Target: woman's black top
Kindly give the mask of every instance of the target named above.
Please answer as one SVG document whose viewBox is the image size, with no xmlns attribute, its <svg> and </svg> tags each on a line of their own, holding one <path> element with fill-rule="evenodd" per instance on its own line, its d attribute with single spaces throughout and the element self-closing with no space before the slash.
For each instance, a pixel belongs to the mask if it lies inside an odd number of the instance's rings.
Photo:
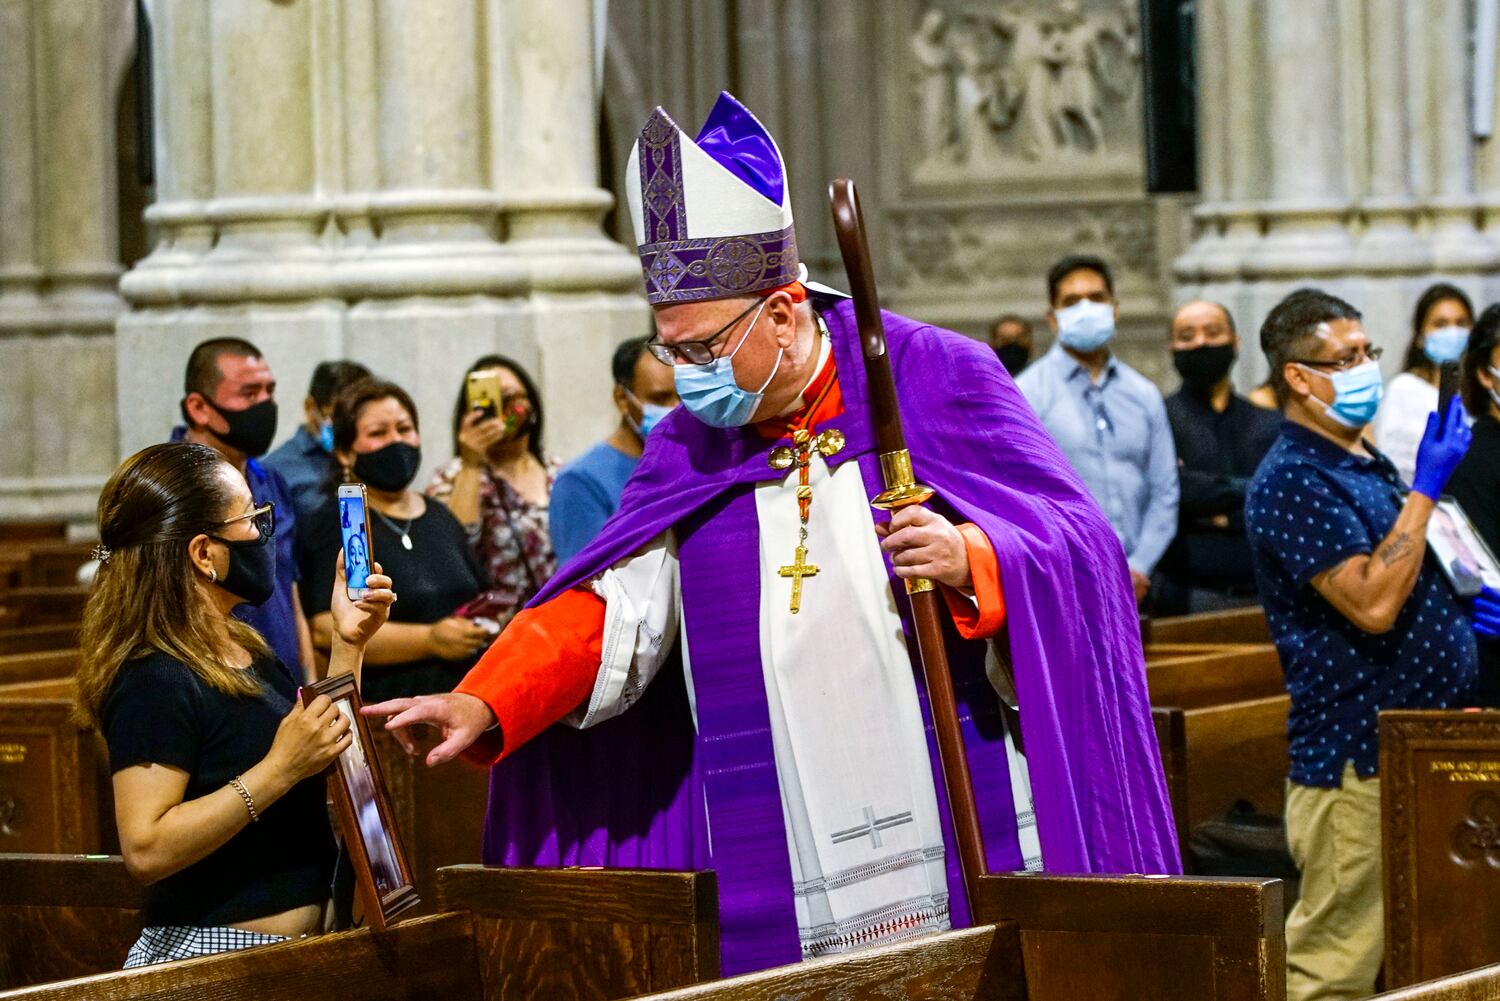
<svg viewBox="0 0 1500 1001">
<path fill-rule="evenodd" d="M 392 580 L 398 599 L 391 609 L 389 622 L 429 624 L 449 616 L 484 591 L 483 579 L 467 537 L 460 523 L 442 503 L 427 497 L 425 513 L 407 523 L 404 519 L 390 519 L 397 527 L 407 529 L 413 548 L 405 549 L 400 532 L 371 509 L 371 557 Z M 335 502 L 329 501 L 305 526 L 299 523 L 298 542 L 302 557 L 300 591 L 308 618 L 330 609 L 337 554 L 342 543 Z M 432 658 L 399 664 L 363 665 L 361 692 L 364 703 L 451 690 L 461 679 L 473 660 L 456 662 Z"/>
<path fill-rule="evenodd" d="M 297 691 L 286 668 L 272 656 L 257 661 L 248 668 L 263 686 L 259 696 L 228 695 L 206 684 L 182 662 L 162 652 L 124 663 L 104 700 L 101 713 L 112 773 L 134 765 L 151 763 L 175 767 L 189 774 L 184 803 L 215 792 L 262 760 L 269 751 L 280 723 L 290 710 Z M 246 826 L 207 857 L 151 886 L 144 919 L 147 926 L 215 927 L 262 918 L 310 904 L 324 905 L 329 898 L 336 850 L 326 805 L 326 782 L 321 776 L 303 780 L 276 802 L 258 807 L 259 821 Z"/>
<path fill-rule="evenodd" d="M 1458 500 L 1480 536 L 1492 553 L 1500 557 L 1500 423 L 1491 413 L 1479 416 L 1474 425 L 1471 447 L 1449 481 L 1446 491 Z M 1475 698 L 1476 704 L 1489 707 L 1500 707 L 1500 641 L 1480 636 L 1479 641 L 1480 669 Z"/>
</svg>

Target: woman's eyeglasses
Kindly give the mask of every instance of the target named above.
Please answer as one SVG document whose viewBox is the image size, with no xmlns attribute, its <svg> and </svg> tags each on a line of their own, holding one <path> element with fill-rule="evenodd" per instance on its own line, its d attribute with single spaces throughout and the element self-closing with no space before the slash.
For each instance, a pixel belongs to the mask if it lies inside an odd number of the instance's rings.
<svg viewBox="0 0 1500 1001">
<path fill-rule="evenodd" d="M 261 538 L 273 538 L 275 531 L 275 503 L 267 502 L 248 513 L 222 522 L 215 526 L 221 528 L 248 520 L 252 520 Z"/>
</svg>

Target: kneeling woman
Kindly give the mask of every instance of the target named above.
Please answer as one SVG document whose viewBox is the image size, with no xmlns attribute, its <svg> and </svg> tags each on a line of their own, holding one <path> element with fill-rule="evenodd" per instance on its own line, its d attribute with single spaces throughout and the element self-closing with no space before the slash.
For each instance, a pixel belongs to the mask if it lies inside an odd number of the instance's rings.
<svg viewBox="0 0 1500 1001">
<path fill-rule="evenodd" d="M 257 507 L 243 477 L 214 450 L 194 443 L 154 445 L 129 458 L 106 484 L 99 505 L 101 564 L 84 617 L 79 692 L 79 716 L 99 728 L 107 740 L 122 853 L 131 875 L 151 886 L 144 931 L 124 965 L 139 966 L 270 943 L 322 930 L 335 854 L 321 773 L 351 742 L 348 722 L 326 697 L 302 707 L 292 670 L 277 659 L 260 635 L 229 615 L 236 604 L 264 602 L 275 587 L 274 506 Z M 387 577 L 371 576 L 369 596 L 355 604 L 347 600 L 340 557 L 332 601 L 336 630 L 329 672 L 359 672 L 365 644 L 384 621 L 394 597 Z"/>
</svg>

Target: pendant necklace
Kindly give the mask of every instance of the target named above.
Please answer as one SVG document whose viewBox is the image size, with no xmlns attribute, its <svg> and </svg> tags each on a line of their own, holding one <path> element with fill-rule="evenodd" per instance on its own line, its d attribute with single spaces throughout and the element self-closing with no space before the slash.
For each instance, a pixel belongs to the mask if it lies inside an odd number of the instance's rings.
<svg viewBox="0 0 1500 1001">
<path fill-rule="evenodd" d="M 395 533 L 399 534 L 402 546 L 409 551 L 414 548 L 409 534 L 409 530 L 414 518 L 408 518 L 403 526 L 399 526 L 382 512 L 372 506 L 370 509 Z"/>
<path fill-rule="evenodd" d="M 834 428 L 814 436 L 809 429 L 798 429 L 792 432 L 792 446 L 778 446 L 768 455 L 768 463 L 773 470 L 783 471 L 796 467 L 799 477 L 796 495 L 799 507 L 799 533 L 792 564 L 777 568 L 778 576 L 791 579 L 792 584 L 789 611 L 795 615 L 801 611 L 804 578 L 817 575 L 821 567 L 807 562 L 808 523 L 813 495 L 809 472 L 810 456 L 815 450 L 826 458 L 836 454 L 844 448 L 845 436 Z"/>
</svg>

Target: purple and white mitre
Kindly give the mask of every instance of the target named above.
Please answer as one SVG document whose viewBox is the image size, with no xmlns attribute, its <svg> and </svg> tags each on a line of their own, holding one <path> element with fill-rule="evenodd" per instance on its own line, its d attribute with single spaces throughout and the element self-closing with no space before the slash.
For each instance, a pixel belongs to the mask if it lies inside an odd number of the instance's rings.
<svg viewBox="0 0 1500 1001">
<path fill-rule="evenodd" d="M 626 166 L 627 196 L 649 301 L 653 305 L 703 301 L 757 293 L 787 285 L 801 277 L 786 175 L 781 155 L 770 133 L 735 97 L 723 91 L 695 139 L 689 140 L 663 108 L 656 108 L 643 126 Z"/>
</svg>

